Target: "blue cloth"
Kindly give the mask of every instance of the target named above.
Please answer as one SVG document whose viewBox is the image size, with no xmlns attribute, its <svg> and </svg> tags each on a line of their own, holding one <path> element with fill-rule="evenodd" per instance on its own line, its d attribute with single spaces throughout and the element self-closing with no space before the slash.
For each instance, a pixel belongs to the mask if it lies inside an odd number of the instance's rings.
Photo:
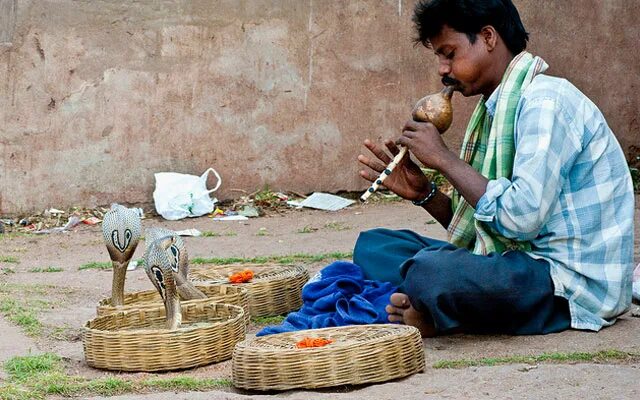
<svg viewBox="0 0 640 400">
<path fill-rule="evenodd" d="M 475 218 L 507 238 L 532 241 L 531 257 L 548 261 L 556 295 L 568 299 L 571 311 L 573 328 L 597 330 L 610 324 L 630 306 L 633 268 L 634 199 L 632 181 L 623 151 L 598 108 L 583 94 L 566 80 L 538 74 L 524 93 L 517 106 L 517 122 L 514 132 L 516 152 L 512 177 L 489 181 L 485 193 L 477 202 Z M 497 98 L 495 92 L 485 103 L 488 113 L 493 115 Z"/>
<path fill-rule="evenodd" d="M 396 291 L 397 287 L 388 282 L 373 281 L 365 279 L 361 268 L 352 262 L 336 261 L 323 269 L 310 281 L 302 289 L 303 306 L 299 311 L 290 313 L 281 325 L 265 327 L 256 336 L 260 336 L 291 331 L 349 325 L 388 323 L 385 307 L 389 302 L 390 296 Z"/>
</svg>

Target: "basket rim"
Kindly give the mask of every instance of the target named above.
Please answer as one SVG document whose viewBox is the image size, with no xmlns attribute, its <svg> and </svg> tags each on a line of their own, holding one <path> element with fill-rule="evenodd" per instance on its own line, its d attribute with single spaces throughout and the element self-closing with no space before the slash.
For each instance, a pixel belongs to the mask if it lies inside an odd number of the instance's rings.
<svg viewBox="0 0 640 400">
<path fill-rule="evenodd" d="M 351 349 L 363 346 L 375 345 L 381 342 L 385 342 L 396 337 L 402 337 L 420 334 L 418 329 L 412 326 L 396 324 L 369 324 L 365 325 L 349 325 L 338 327 L 333 327 L 286 332 L 247 339 L 236 344 L 235 350 L 245 350 L 249 349 L 257 353 L 266 354 L 270 353 L 281 354 L 288 353 L 292 351 L 298 352 L 303 351 L 307 352 L 308 354 L 339 351 L 346 349 Z M 347 330 L 346 328 L 359 330 L 363 330 L 377 329 L 375 330 L 388 329 L 396 330 L 399 332 L 391 334 L 360 341 L 352 340 L 345 342 L 334 342 L 326 346 L 310 348 L 295 348 L 269 347 L 251 346 L 257 341 L 263 341 L 270 337 L 295 336 L 305 336 L 306 333 L 311 337 L 320 337 L 320 332 Z"/>
<path fill-rule="evenodd" d="M 222 287 L 233 288 L 233 290 L 237 290 L 240 295 L 244 290 L 248 295 L 248 288 L 239 285 L 228 283 L 221 283 L 202 280 L 204 281 L 193 281 L 196 288 L 204 287 L 208 288 L 215 287 Z M 97 307 L 102 308 L 100 307 L 116 309 L 122 308 L 122 311 L 131 311 L 126 309 L 126 307 L 137 307 L 139 304 L 125 304 L 121 306 L 114 306 L 110 304 L 112 298 L 106 297 L 100 300 Z M 136 296 L 151 295 L 158 293 L 155 289 L 146 290 L 124 293 L 124 298 Z M 185 303 L 188 301 L 195 301 L 193 300 L 181 300 L 181 303 Z M 203 299 L 194 299 L 197 300 L 205 300 Z"/>
<path fill-rule="evenodd" d="M 190 305 L 202 303 L 206 306 L 214 306 L 219 305 L 224 306 L 236 311 L 238 313 L 227 320 L 211 322 L 204 326 L 192 327 L 181 327 L 180 329 L 170 330 L 165 328 L 145 329 L 146 328 L 127 330 L 118 330 L 114 331 L 92 328 L 88 327 L 91 322 L 102 319 L 113 319 L 117 317 L 123 317 L 129 314 L 145 314 L 153 312 L 159 309 L 164 309 L 164 305 L 148 307 L 138 309 L 118 311 L 97 317 L 87 321 L 83 325 L 83 333 L 90 333 L 100 335 L 118 336 L 123 338 L 130 337 L 137 337 L 143 334 L 157 337 L 166 336 L 171 337 L 194 332 L 199 330 L 206 331 L 220 327 L 236 323 L 237 319 L 244 322 L 245 314 L 243 307 L 236 305 L 214 301 L 210 299 L 199 299 L 181 302 L 181 306 L 184 304 Z"/>
<path fill-rule="evenodd" d="M 260 285 L 283 281 L 291 280 L 308 273 L 307 269 L 304 265 L 296 264 L 282 264 L 274 262 L 269 263 L 261 263 L 257 264 L 245 263 L 238 263 L 221 265 L 209 264 L 199 264 L 202 266 L 208 266 L 207 269 L 213 270 L 227 268 L 231 266 L 243 266 L 243 268 L 247 266 L 266 267 L 270 267 L 275 266 L 283 269 L 274 274 L 264 278 L 260 277 L 254 277 L 251 281 L 243 283 L 232 283 L 227 280 L 207 278 L 202 278 L 194 275 L 194 271 L 197 274 L 198 267 L 191 266 L 190 273 L 189 273 L 191 281 L 196 285 L 202 283 L 216 284 L 223 285 L 236 286 L 234 287 L 243 286 Z M 290 272 L 294 273 L 291 275 L 285 275 Z"/>
</svg>

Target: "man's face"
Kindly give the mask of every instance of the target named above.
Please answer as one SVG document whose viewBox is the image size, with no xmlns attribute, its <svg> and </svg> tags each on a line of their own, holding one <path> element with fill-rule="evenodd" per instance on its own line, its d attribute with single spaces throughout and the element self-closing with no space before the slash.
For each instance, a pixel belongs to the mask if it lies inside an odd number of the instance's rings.
<svg viewBox="0 0 640 400">
<path fill-rule="evenodd" d="M 439 75 L 443 77 L 443 84 L 452 85 L 465 96 L 472 96 L 485 93 L 489 84 L 487 73 L 490 69 L 491 61 L 489 53 L 481 36 L 477 36 L 475 42 L 471 43 L 467 35 L 457 31 L 445 25 L 437 36 L 430 38 L 431 45 L 439 61 Z"/>
</svg>

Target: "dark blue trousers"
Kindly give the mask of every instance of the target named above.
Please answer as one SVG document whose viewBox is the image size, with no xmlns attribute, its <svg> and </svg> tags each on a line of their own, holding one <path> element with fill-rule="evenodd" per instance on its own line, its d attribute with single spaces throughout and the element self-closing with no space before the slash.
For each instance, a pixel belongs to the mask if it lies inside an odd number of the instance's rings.
<svg viewBox="0 0 640 400">
<path fill-rule="evenodd" d="M 543 334 L 561 331 L 570 328 L 570 317 L 568 303 L 564 298 L 554 296 L 554 286 L 550 276 L 549 262 L 534 259 L 520 251 L 510 251 L 503 254 L 493 253 L 486 256 L 477 255 L 445 242 L 421 236 L 409 230 L 374 229 L 360 233 L 354 251 L 353 261 L 363 269 L 366 279 L 387 281 L 400 286 L 399 291 L 408 295 L 413 306 L 425 315 L 440 333 L 465 332 L 474 333 Z"/>
</svg>

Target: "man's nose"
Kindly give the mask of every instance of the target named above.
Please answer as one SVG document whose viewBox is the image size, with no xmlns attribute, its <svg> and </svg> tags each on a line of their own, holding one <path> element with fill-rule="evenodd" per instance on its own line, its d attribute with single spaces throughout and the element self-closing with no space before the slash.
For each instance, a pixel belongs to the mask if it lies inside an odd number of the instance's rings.
<svg viewBox="0 0 640 400">
<path fill-rule="evenodd" d="M 446 76 L 451 73 L 451 67 L 449 63 L 441 62 L 439 65 L 439 69 L 438 71 L 439 75 L 443 77 Z"/>
</svg>

